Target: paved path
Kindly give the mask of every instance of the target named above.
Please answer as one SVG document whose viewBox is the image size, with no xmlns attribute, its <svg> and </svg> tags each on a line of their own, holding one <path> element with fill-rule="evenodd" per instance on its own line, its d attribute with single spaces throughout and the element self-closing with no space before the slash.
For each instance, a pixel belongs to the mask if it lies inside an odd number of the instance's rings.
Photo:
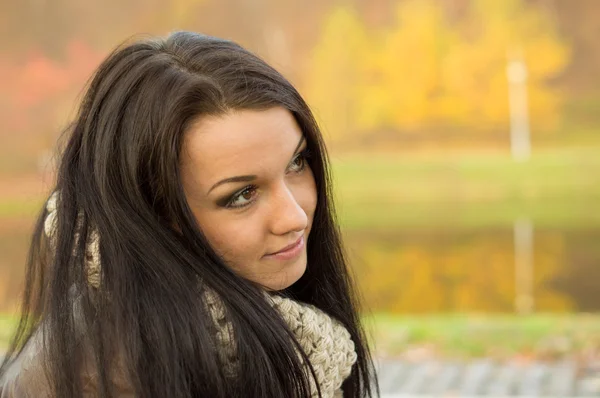
<svg viewBox="0 0 600 398">
<path fill-rule="evenodd" d="M 600 397 L 600 363 L 596 362 L 581 366 L 572 361 L 563 361 L 550 363 L 536 362 L 527 364 L 511 363 L 497 363 L 486 359 L 466 363 L 434 361 L 412 362 L 397 360 L 378 361 L 378 373 L 382 398 L 423 397 L 510 397 L 514 396 L 527 397 Z"/>
<path fill-rule="evenodd" d="M 600 397 L 600 362 L 590 363 L 584 366 L 578 365 L 572 361 L 564 361 L 552 363 L 535 362 L 526 365 L 514 363 L 498 363 L 484 359 L 467 363 L 434 361 L 412 362 L 397 360 L 386 360 L 377 362 L 381 398 L 438 397 L 524 397 Z M 0 363 L 3 358 L 0 352 Z"/>
</svg>

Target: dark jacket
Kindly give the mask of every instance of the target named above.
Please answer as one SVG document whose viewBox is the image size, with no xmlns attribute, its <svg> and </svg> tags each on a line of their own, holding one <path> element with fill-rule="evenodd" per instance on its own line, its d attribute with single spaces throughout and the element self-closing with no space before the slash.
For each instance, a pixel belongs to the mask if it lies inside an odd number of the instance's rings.
<svg viewBox="0 0 600 398">
<path fill-rule="evenodd" d="M 41 327 L 34 334 L 14 363 L 10 366 L 0 382 L 0 398 L 41 398 L 52 397 L 49 382 L 43 366 L 44 354 L 41 345 Z M 80 372 L 82 383 L 83 397 L 97 397 L 97 378 L 91 360 L 90 351 L 84 354 L 83 365 Z M 127 398 L 135 396 L 131 384 L 127 382 L 124 372 L 114 371 L 112 379 L 117 397 Z"/>
</svg>

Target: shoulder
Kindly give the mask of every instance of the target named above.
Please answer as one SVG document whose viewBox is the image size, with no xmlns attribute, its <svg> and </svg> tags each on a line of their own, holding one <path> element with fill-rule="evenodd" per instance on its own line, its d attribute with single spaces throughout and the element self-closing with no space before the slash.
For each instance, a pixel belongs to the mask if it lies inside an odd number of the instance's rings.
<svg viewBox="0 0 600 398">
<path fill-rule="evenodd" d="M 42 398 L 51 397 L 51 387 L 46 370 L 46 356 L 42 344 L 42 328 L 38 328 L 21 352 L 12 362 L 0 380 L 0 398 Z M 98 395 L 98 373 L 93 365 L 93 356 L 89 347 L 84 347 L 83 362 L 79 372 L 81 382 L 83 397 L 94 397 Z M 123 367 L 117 366 L 108 370 L 112 373 L 111 381 L 117 396 L 123 398 L 135 396 L 133 387 L 125 376 L 125 372 L 118 371 Z"/>
<path fill-rule="evenodd" d="M 45 373 L 44 364 L 45 359 L 41 347 L 41 334 L 38 329 L 31 337 L 19 355 L 13 361 L 7 369 L 0 381 L 0 398 L 27 397 L 39 397 L 41 398 L 50 396 L 50 387 Z"/>
</svg>

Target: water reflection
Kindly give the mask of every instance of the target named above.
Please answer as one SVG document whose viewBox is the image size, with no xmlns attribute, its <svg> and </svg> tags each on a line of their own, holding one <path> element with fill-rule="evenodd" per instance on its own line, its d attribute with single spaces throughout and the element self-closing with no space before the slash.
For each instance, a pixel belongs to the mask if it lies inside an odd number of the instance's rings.
<svg viewBox="0 0 600 398">
<path fill-rule="evenodd" d="M 346 240 L 352 264 L 363 288 L 366 301 L 371 310 L 397 313 L 462 312 L 514 312 L 516 295 L 513 229 L 459 229 L 443 228 L 441 229 L 393 231 L 360 231 L 346 232 Z M 600 235 L 600 229 L 574 230 L 535 230 L 533 242 L 533 272 L 532 285 L 534 310 L 541 312 L 589 311 L 600 311 L 600 246 L 597 242 Z"/>
<path fill-rule="evenodd" d="M 513 312 L 515 307 L 515 278 L 513 229 L 465 229 L 445 227 L 440 229 L 380 231 L 368 230 L 344 232 L 351 263 L 362 287 L 368 306 L 374 311 L 402 313 L 455 312 Z M 534 233 L 533 254 L 534 263 L 533 288 L 534 310 L 542 312 L 587 311 L 600 311 L 600 228 L 584 229 L 536 229 Z M 24 266 L 29 235 L 33 227 L 31 219 L 3 219 L 0 226 L 0 312 L 13 310 L 18 303 L 24 278 Z"/>
</svg>

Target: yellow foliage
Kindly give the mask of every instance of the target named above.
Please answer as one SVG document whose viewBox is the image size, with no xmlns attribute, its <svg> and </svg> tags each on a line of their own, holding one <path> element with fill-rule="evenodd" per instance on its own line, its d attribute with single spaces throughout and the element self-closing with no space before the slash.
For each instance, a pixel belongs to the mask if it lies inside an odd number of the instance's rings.
<svg viewBox="0 0 600 398">
<path fill-rule="evenodd" d="M 332 139 L 343 139 L 349 131 L 353 130 L 353 124 L 352 115 L 357 111 L 359 88 L 364 79 L 364 68 L 361 64 L 362 59 L 368 52 L 366 33 L 358 16 L 351 8 L 341 7 L 335 9 L 326 21 L 321 39 L 315 48 L 313 59 L 313 68 L 309 73 L 311 78 L 307 87 L 307 94 L 318 121 L 322 123 L 324 134 Z"/>
<path fill-rule="evenodd" d="M 466 13 L 461 19 L 449 21 L 437 0 L 407 0 L 396 3 L 394 25 L 368 30 L 356 12 L 345 5 L 335 8 L 325 23 L 323 32 L 313 54 L 312 65 L 307 77 L 307 96 L 332 140 L 374 133 L 383 130 L 425 130 L 430 126 L 448 125 L 468 128 L 472 131 L 503 127 L 507 129 L 509 124 L 507 64 L 511 57 L 520 54 L 527 66 L 530 116 L 533 131 L 551 129 L 560 121 L 561 103 L 560 93 L 549 86 L 548 81 L 563 70 L 569 59 L 568 47 L 559 37 L 554 21 L 541 9 L 518 0 L 472 0 Z"/>
<path fill-rule="evenodd" d="M 388 92 L 384 103 L 376 104 L 384 116 L 384 123 L 396 127 L 416 128 L 430 115 L 429 106 L 433 95 L 438 87 L 439 75 L 438 61 L 448 39 L 450 32 L 445 29 L 442 12 L 430 1 L 407 1 L 396 9 L 397 27 L 386 32 L 378 45 L 378 51 L 374 56 L 378 58 L 380 80 L 376 84 L 375 91 L 384 89 Z M 376 127 L 380 121 L 376 119 L 363 119 L 359 127 L 371 128 Z M 374 106 L 371 102 L 363 101 L 362 108 Z"/>
</svg>

